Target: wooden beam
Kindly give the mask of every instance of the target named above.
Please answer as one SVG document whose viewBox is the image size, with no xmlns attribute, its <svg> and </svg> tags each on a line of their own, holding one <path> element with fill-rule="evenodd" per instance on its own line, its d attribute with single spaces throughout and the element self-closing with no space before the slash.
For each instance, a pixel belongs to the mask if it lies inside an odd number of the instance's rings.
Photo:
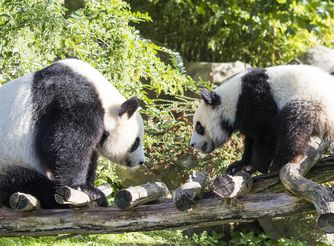
<svg viewBox="0 0 334 246">
<path fill-rule="evenodd" d="M 268 216 L 273 217 L 282 216 L 286 216 L 293 213 L 304 212 L 309 212 L 313 210 L 313 206 L 299 198 L 287 193 L 278 193 L 276 194 L 254 194 L 243 196 L 238 198 L 238 206 L 233 206 L 225 205 L 222 199 L 214 198 L 199 200 L 191 212 L 183 212 L 178 210 L 172 201 L 158 204 L 138 206 L 129 210 L 121 210 L 115 207 L 101 208 L 82 208 L 51 210 L 40 210 L 29 212 L 20 212 L 5 208 L 0 209 L 0 236 L 41 236 L 63 234 L 76 234 L 115 233 L 137 231 L 147 231 L 171 228 L 183 228 L 196 227 L 221 224 L 233 221 L 249 221 Z"/>
</svg>

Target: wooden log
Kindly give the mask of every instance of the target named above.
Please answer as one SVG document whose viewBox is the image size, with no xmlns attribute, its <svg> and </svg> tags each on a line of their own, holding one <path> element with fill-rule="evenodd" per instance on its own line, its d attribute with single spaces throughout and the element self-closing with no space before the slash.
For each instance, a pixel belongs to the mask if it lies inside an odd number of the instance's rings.
<svg viewBox="0 0 334 246">
<path fill-rule="evenodd" d="M 18 192 L 16 192 L 10 196 L 9 203 L 10 207 L 13 209 L 23 211 L 30 211 L 41 208 L 40 207 L 40 204 L 38 200 L 33 196 L 29 194 Z"/>
<path fill-rule="evenodd" d="M 250 193 L 257 193 L 261 192 L 265 193 L 282 192 L 286 190 L 285 186 L 280 181 L 278 173 L 273 174 L 269 174 L 254 176 L 253 179 L 253 184 Z M 324 158 L 315 164 L 309 172 L 305 177 L 318 183 L 325 183 L 333 181 L 334 171 L 334 161 L 328 158 Z"/>
<path fill-rule="evenodd" d="M 60 204 L 68 204 L 73 206 L 77 206 L 77 207 L 89 205 L 92 206 L 96 206 L 96 205 L 93 200 L 92 202 L 90 199 L 88 195 L 80 190 L 77 190 L 67 186 L 62 186 L 64 187 L 59 187 L 56 191 L 55 198 L 56 202 Z M 97 187 L 100 190 L 107 196 L 111 194 L 112 193 L 112 189 L 110 185 L 107 183 L 105 183 Z"/>
<path fill-rule="evenodd" d="M 194 207 L 195 203 L 195 198 L 198 198 L 201 194 L 206 183 L 207 177 L 207 173 L 205 172 L 196 172 L 191 175 L 190 176 L 187 182 L 176 189 L 173 193 L 173 200 L 176 206 L 176 208 L 182 211 L 188 211 L 192 209 Z"/>
<path fill-rule="evenodd" d="M 309 145 L 305 158 L 298 163 L 288 163 L 281 168 L 280 173 L 280 179 L 286 188 L 294 194 L 314 204 L 319 216 L 318 217 L 318 225 L 323 232 L 327 233 L 334 233 L 334 196 L 330 188 L 322 186 L 304 177 L 315 163 L 319 160 L 322 154 L 326 151 L 329 146 L 329 143 L 318 138 L 312 138 Z"/>
<path fill-rule="evenodd" d="M 234 198 L 240 195 L 244 194 L 249 193 L 252 187 L 252 178 L 250 174 L 246 172 L 239 172 L 232 176 L 227 174 L 226 174 L 216 177 L 216 178 L 213 183 L 213 190 L 216 194 L 222 198 Z"/>
<path fill-rule="evenodd" d="M 203 199 L 196 202 L 196 206 L 189 213 L 185 213 L 177 209 L 172 201 L 169 202 L 135 207 L 130 210 L 122 210 L 112 207 L 104 208 L 100 207 L 96 208 L 81 208 L 50 210 L 45 209 L 30 212 L 20 213 L 11 209 L 5 208 L 0 209 L 0 236 L 42 236 L 62 234 L 73 234 L 116 233 L 138 231 L 147 231 L 163 229 L 178 228 L 200 227 L 228 223 L 235 221 L 250 221 L 267 216 L 274 217 L 288 216 L 293 213 L 309 212 L 314 210 L 313 206 L 302 199 L 287 193 L 277 193 L 275 194 L 255 194 L 245 195 L 237 199 L 240 206 L 236 207 L 228 206 L 224 205 L 224 201 L 217 198 Z"/>
<path fill-rule="evenodd" d="M 142 185 L 130 187 L 126 189 L 123 189 L 116 193 L 114 200 L 115 203 L 118 208 L 125 209 L 131 208 L 141 204 L 145 204 L 154 201 L 158 199 L 166 198 L 170 194 L 167 185 L 162 182 L 149 182 Z"/>
</svg>

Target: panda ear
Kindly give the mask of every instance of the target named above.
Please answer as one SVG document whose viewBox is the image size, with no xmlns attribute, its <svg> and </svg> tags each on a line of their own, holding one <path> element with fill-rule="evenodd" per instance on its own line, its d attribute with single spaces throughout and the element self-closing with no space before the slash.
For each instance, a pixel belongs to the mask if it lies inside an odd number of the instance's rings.
<svg viewBox="0 0 334 246">
<path fill-rule="evenodd" d="M 138 109 L 139 105 L 139 99 L 136 97 L 132 97 L 122 103 L 118 111 L 119 116 L 121 116 L 125 114 L 125 112 L 128 116 L 128 118 L 131 118 L 135 111 Z"/>
<path fill-rule="evenodd" d="M 206 89 L 207 88 L 202 88 L 201 90 L 201 94 L 203 99 L 206 104 L 212 106 L 214 109 L 214 107 L 219 105 L 221 102 L 219 95 L 216 94 L 216 92 L 212 91 L 211 92 Z"/>
</svg>

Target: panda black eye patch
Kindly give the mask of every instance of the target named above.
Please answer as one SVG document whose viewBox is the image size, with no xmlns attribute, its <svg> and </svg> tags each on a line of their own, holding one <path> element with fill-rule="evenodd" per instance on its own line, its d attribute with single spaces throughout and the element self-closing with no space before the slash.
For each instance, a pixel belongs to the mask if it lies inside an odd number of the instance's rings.
<svg viewBox="0 0 334 246">
<path fill-rule="evenodd" d="M 199 135 L 204 135 L 205 132 L 204 128 L 198 120 L 196 123 L 195 129 L 196 131 Z"/>
<path fill-rule="evenodd" d="M 137 137 L 135 140 L 135 141 L 130 150 L 130 153 L 135 151 L 138 147 L 140 142 L 140 139 Z"/>
</svg>

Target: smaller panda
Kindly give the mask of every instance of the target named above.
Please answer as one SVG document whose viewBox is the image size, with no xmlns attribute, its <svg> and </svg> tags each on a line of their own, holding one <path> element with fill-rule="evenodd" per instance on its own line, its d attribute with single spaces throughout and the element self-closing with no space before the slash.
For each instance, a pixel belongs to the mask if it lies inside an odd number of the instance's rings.
<svg viewBox="0 0 334 246">
<path fill-rule="evenodd" d="M 73 188 L 79 188 L 90 196 L 90 200 L 96 200 L 100 206 L 107 206 L 108 202 L 103 193 L 94 187 L 95 175 L 99 153 L 112 161 L 130 167 L 136 166 L 144 163 L 143 137 L 144 133 L 143 119 L 138 111 L 139 102 L 137 98 L 133 97 L 127 100 L 109 83 L 103 75 L 87 63 L 76 59 L 65 59 L 57 62 L 41 70 L 9 82 L 0 87 L 0 203 L 8 205 L 10 195 L 16 192 L 28 193 L 39 199 L 42 208 L 61 208 L 66 206 L 58 204 L 53 197 L 58 186 L 69 186 Z"/>
<path fill-rule="evenodd" d="M 287 163 L 297 163 L 305 156 L 308 142 L 313 135 L 333 141 L 334 125 L 334 77 L 327 73 L 315 67 L 304 65 L 282 65 L 263 69 L 253 69 L 237 74 L 212 91 L 202 89 L 202 96 L 203 100 L 196 111 L 193 118 L 193 132 L 190 145 L 204 153 L 209 153 L 223 145 L 231 136 L 233 132 L 238 131 L 244 135 L 244 152 L 241 160 L 230 165 L 226 173 L 233 174 L 242 170 L 250 172 L 258 171 L 264 173 L 277 171 Z"/>
</svg>

